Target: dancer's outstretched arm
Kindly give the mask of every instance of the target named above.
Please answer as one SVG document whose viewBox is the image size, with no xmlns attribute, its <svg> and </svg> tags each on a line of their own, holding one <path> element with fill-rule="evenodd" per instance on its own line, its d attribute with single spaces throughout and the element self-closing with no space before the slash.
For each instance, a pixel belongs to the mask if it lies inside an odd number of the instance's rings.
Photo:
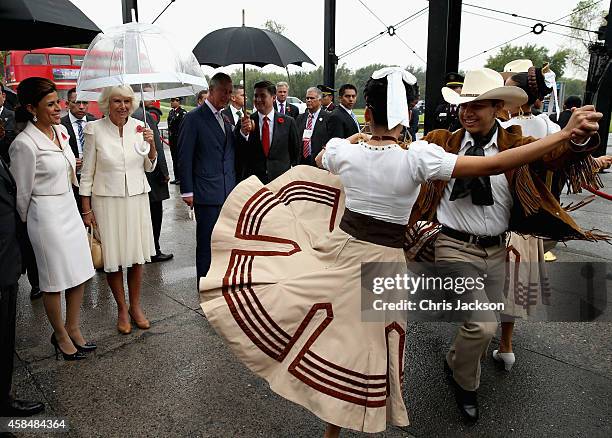
<svg viewBox="0 0 612 438">
<path fill-rule="evenodd" d="M 568 124 L 560 131 L 528 144 L 503 151 L 495 155 L 484 157 L 462 156 L 458 157 L 451 177 L 459 177 L 480 176 L 500 174 L 507 170 L 519 167 L 540 158 L 571 139 L 576 139 L 578 144 L 596 134 L 599 128 L 598 121 L 603 115 L 595 110 L 594 106 L 590 105 L 574 110 Z"/>
</svg>

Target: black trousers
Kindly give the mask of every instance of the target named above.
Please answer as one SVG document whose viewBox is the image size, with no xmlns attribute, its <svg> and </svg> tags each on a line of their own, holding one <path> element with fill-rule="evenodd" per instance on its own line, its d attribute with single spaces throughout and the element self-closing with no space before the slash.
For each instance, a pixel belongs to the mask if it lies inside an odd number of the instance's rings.
<svg viewBox="0 0 612 438">
<path fill-rule="evenodd" d="M 157 255 L 161 252 L 160 249 L 159 238 L 160 238 L 163 215 L 162 201 L 150 201 L 150 210 L 153 232 L 155 247 Z"/>
<path fill-rule="evenodd" d="M 194 210 L 196 218 L 196 264 L 197 276 L 198 282 L 200 277 L 206 276 L 210 267 L 211 261 L 211 239 L 213 228 L 220 214 L 222 206 L 213 206 L 194 204 Z"/>
<path fill-rule="evenodd" d="M 173 170 L 174 180 L 180 180 L 179 171 L 179 160 L 178 145 L 178 141 L 174 141 L 170 140 L 170 144 L 169 148 L 171 153 Z"/>
<path fill-rule="evenodd" d="M 27 272 L 27 276 L 30 284 L 32 288 L 39 288 L 39 278 L 36 260 L 32 245 L 26 231 L 22 240 L 22 258 L 23 268 L 26 270 L 21 272 Z M 24 229 L 28 230 L 27 228 L 24 223 Z"/>
<path fill-rule="evenodd" d="M 0 288 L 0 384 L 0 406 L 8 402 L 10 394 L 12 379 L 14 359 L 15 337 L 16 311 L 16 301 L 18 288 L 17 284 L 2 288 Z"/>
</svg>

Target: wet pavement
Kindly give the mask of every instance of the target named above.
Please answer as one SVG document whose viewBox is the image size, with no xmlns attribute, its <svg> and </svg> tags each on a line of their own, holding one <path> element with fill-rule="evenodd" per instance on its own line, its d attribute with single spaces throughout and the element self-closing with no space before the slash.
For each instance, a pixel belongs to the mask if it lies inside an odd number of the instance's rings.
<svg viewBox="0 0 612 438">
<path fill-rule="evenodd" d="M 82 312 L 83 330 L 86 338 L 97 341 L 98 351 L 83 362 L 56 361 L 49 339 L 52 333 L 41 300 L 30 302 L 28 278 L 22 276 L 18 303 L 17 350 L 14 389 L 18 397 L 43 400 L 48 407 L 41 417 L 66 417 L 70 426 L 70 437 L 314 437 L 322 435 L 324 425 L 308 411 L 277 396 L 237 360 L 207 322 L 198 304 L 195 276 L 195 226 L 181 200 L 176 186 L 171 185 L 171 199 L 164 202 L 164 221 L 161 240 L 163 251 L 175 253 L 173 261 L 146 265 L 142 296 L 143 306 L 152 323 L 151 330 L 143 331 L 136 328 L 127 336 L 116 332 L 116 307 L 103 273 L 99 273 L 87 284 Z M 379 437 L 441 437 L 445 436 L 496 437 L 523 437 L 572 436 L 609 437 L 612 433 L 612 323 L 566 323 L 520 322 L 516 325 L 514 343 L 517 362 L 511 373 L 502 372 L 488 356 L 483 362 L 482 381 L 480 390 L 481 420 L 477 425 L 468 428 L 461 423 L 452 392 L 445 379 L 442 361 L 455 330 L 454 325 L 443 323 L 410 324 L 407 331 L 405 397 L 412 425 L 405 428 L 390 427 Z M 554 250 L 560 261 L 612 261 L 612 246 L 604 243 L 571 242 Z M 600 198 L 572 214 L 580 225 L 612 232 L 611 203 Z M 612 176 L 610 172 L 602 175 L 606 193 L 612 193 Z M 586 195 L 564 197 L 565 203 L 581 199 Z M 347 437 L 367 435 L 351 432 L 342 432 Z M 610 278 L 608 273 L 608 299 L 610 295 Z"/>
</svg>

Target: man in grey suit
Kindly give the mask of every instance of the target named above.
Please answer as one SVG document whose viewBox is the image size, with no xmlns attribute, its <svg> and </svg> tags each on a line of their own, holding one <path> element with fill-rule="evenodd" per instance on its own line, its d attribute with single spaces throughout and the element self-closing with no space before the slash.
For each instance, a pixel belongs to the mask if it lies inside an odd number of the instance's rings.
<svg viewBox="0 0 612 438">
<path fill-rule="evenodd" d="M 321 102 L 322 92 L 316 87 L 311 87 L 307 90 L 305 98 L 307 107 L 307 111 L 299 115 L 297 119 L 298 138 L 303 142 L 299 156 L 299 164 L 303 164 L 316 166 L 314 159 L 326 144 L 330 137 L 329 136 L 327 123 L 330 113 L 322 108 Z"/>
</svg>

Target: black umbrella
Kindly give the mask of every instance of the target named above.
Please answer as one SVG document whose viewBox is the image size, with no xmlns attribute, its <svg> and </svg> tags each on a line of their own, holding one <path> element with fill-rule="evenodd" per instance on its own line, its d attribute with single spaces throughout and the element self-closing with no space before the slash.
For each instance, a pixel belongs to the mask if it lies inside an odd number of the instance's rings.
<svg viewBox="0 0 612 438">
<path fill-rule="evenodd" d="M 291 64 L 302 66 L 304 62 L 315 64 L 301 49 L 290 40 L 281 34 L 266 30 L 252 27 L 241 26 L 219 29 L 210 33 L 200 40 L 192 52 L 200 64 L 216 67 L 238 64 L 243 64 L 243 83 L 246 90 L 245 64 L 250 64 L 260 67 L 271 64 L 287 68 Z"/>
<path fill-rule="evenodd" d="M 37 48 L 60 46 L 90 43 L 101 30 L 79 9 L 68 0 L 0 0 L 0 28 L 3 36 L 0 40 L 0 50 L 29 50 Z"/>
</svg>

